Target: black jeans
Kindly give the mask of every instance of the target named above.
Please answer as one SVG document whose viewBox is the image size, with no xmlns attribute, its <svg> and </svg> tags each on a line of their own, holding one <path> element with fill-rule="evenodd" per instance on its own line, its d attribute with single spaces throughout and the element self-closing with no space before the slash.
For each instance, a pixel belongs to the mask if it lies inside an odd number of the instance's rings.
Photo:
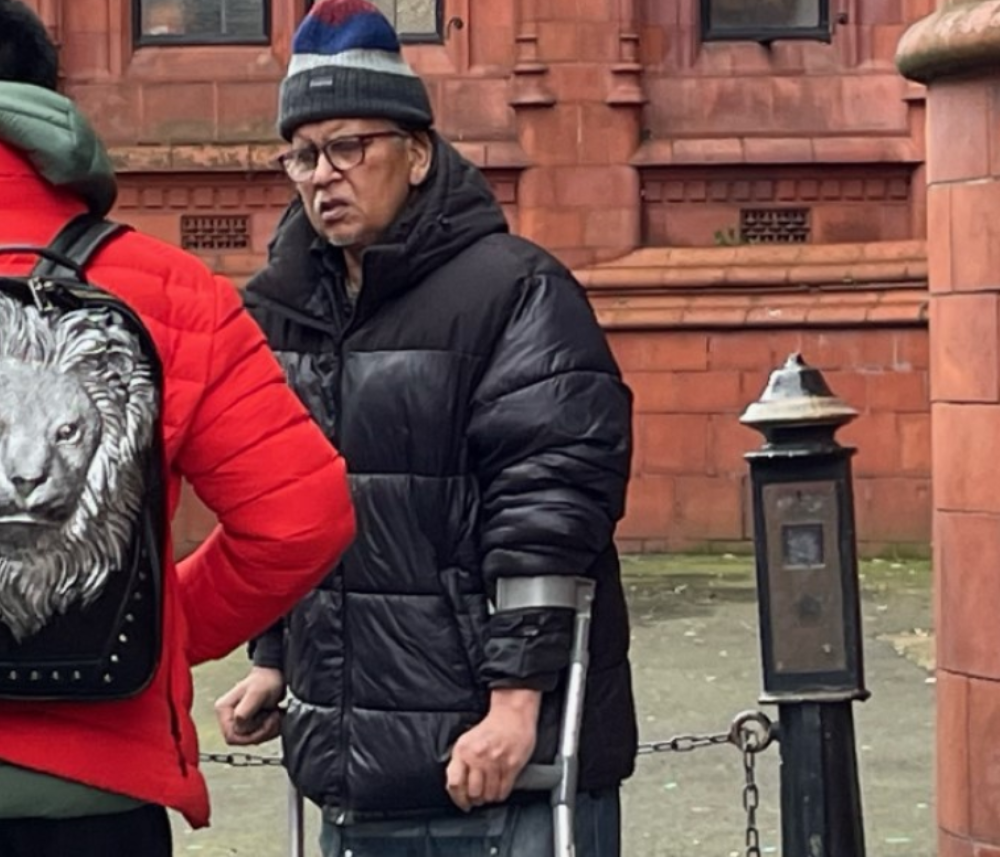
<svg viewBox="0 0 1000 857">
<path fill-rule="evenodd" d="M 547 800 L 530 803 L 484 808 L 460 817 L 451 814 L 446 818 L 421 822 L 409 821 L 372 822 L 340 827 L 324 821 L 321 832 L 321 851 L 324 857 L 552 857 L 554 851 L 552 810 Z M 577 857 L 619 857 L 621 826 L 619 790 L 615 788 L 593 793 L 577 794 L 575 820 L 575 845 Z"/>
<path fill-rule="evenodd" d="M 31 818 L 21 819 L 0 819 L 0 857 L 171 857 L 172 849 L 171 831 L 166 811 L 163 807 L 150 805 L 126 812 L 66 819 Z"/>
</svg>

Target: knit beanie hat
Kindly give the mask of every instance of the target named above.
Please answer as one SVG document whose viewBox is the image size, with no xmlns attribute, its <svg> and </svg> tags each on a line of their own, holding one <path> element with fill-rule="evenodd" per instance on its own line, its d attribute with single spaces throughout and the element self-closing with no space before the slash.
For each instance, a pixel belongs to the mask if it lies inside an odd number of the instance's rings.
<svg viewBox="0 0 1000 857">
<path fill-rule="evenodd" d="M 432 108 L 424 84 L 402 57 L 398 36 L 386 17 L 369 0 L 318 0 L 294 34 L 292 58 L 280 89 L 278 127 L 282 137 L 289 141 L 296 128 L 307 123 L 339 118 L 376 118 L 396 121 L 404 125 L 428 128 L 433 124 Z"/>
</svg>

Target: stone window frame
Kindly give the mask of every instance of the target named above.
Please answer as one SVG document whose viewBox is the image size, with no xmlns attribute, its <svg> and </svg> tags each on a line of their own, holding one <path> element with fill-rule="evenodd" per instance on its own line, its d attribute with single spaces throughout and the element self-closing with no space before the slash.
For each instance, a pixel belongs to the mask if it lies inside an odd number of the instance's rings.
<svg viewBox="0 0 1000 857">
<path fill-rule="evenodd" d="M 258 36 L 228 36 L 223 34 L 209 35 L 192 35 L 177 33 L 151 34 L 144 32 L 144 4 L 155 2 L 169 3 L 169 0 L 131 0 L 131 5 L 133 28 L 133 43 L 136 48 L 146 47 L 181 46 L 264 46 L 272 44 L 272 0 L 257 0 L 261 7 L 262 15 L 262 33 Z M 232 0 L 221 0 L 222 4 Z M 177 4 L 184 0 L 175 0 Z"/>
<path fill-rule="evenodd" d="M 832 0 L 815 0 L 818 22 L 816 26 L 803 26 L 787 25 L 771 26 L 751 21 L 745 26 L 719 26 L 713 23 L 713 9 L 727 0 L 699 0 L 700 16 L 700 34 L 702 42 L 719 41 L 749 41 L 767 45 L 774 41 L 788 39 L 818 41 L 828 43 L 832 42 Z M 746 0 L 748 8 L 752 6 L 759 9 L 761 0 Z"/>
<path fill-rule="evenodd" d="M 400 42 L 404 44 L 443 44 L 445 40 L 445 10 L 446 0 L 433 0 L 434 5 L 435 25 L 433 31 L 425 32 L 398 32 Z M 305 6 L 306 12 L 312 6 L 315 0 L 305 0 Z M 389 0 L 396 6 L 400 0 Z M 373 0 L 379 6 L 379 0 Z"/>
</svg>

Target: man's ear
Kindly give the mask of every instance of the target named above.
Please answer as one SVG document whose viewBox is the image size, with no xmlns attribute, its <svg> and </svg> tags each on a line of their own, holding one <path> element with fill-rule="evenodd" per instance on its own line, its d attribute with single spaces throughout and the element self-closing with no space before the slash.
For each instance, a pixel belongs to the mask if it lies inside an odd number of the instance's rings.
<svg viewBox="0 0 1000 857">
<path fill-rule="evenodd" d="M 423 184 L 429 174 L 433 159 L 433 144 L 429 133 L 425 131 L 417 131 L 411 137 L 409 143 L 410 174 L 409 178 L 411 186 L 417 187 Z"/>
</svg>

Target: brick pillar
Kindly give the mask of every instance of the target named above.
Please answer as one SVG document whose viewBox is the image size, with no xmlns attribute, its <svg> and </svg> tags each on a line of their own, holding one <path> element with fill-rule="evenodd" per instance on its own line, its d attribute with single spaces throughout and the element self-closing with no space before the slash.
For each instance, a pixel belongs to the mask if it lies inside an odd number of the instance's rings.
<svg viewBox="0 0 1000 857">
<path fill-rule="evenodd" d="M 1000 0 L 984 2 L 939 2 L 938 11 L 911 27 L 901 40 L 896 60 L 904 75 L 928 85 L 927 120 L 928 241 L 931 312 L 930 329 L 937 650 L 937 803 L 940 856 L 951 857 L 997 854 L 1000 847 L 1000 689 L 1000 487 L 997 458 L 1000 441 L 1000 67 Z"/>
<path fill-rule="evenodd" d="M 641 204 L 638 173 L 628 162 L 639 146 L 643 102 L 634 0 L 552 0 L 543 4 L 533 0 L 520 0 L 516 39 L 518 54 L 512 73 L 509 102 L 516 114 L 520 142 L 533 164 L 522 176 L 519 192 L 519 231 L 552 251 L 573 267 L 622 255 L 639 245 Z"/>
</svg>

